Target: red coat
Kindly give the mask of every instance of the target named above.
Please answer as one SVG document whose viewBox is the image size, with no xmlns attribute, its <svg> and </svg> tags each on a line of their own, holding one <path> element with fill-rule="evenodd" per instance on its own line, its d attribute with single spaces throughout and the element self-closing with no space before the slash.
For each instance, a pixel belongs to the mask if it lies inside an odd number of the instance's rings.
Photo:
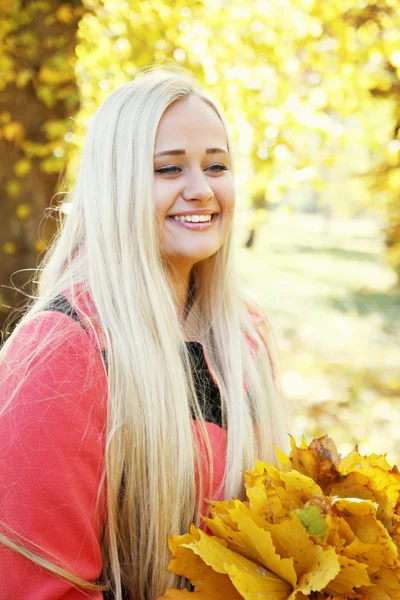
<svg viewBox="0 0 400 600">
<path fill-rule="evenodd" d="M 14 333 L 6 364 L 0 372 L 0 409 L 4 406 L 12 391 L 16 390 L 23 368 L 23 359 L 43 340 L 54 325 L 62 332 L 61 343 L 54 348 L 44 363 L 38 357 L 29 368 L 29 374 L 11 405 L 0 419 L 0 521 L 35 544 L 61 561 L 67 569 L 90 581 L 96 581 L 101 574 L 102 562 L 99 542 L 104 519 L 95 520 L 94 506 L 104 463 L 106 414 L 107 408 L 106 381 L 100 352 L 94 337 L 68 316 L 59 312 L 44 311 L 40 313 Z M 82 600 L 87 596 L 68 583 L 54 576 L 0 543 L 0 600 Z M 224 474 L 226 441 L 225 431 L 215 423 L 207 423 L 214 456 L 214 490 Z M 81 298 L 77 311 L 84 305 L 86 310 L 94 308 L 87 299 Z M 102 600 L 101 592 L 88 594 L 91 599 Z M 264 317 L 253 313 L 255 322 L 262 322 Z M 203 473 L 206 489 L 208 489 L 208 473 Z M 248 339 L 255 352 L 257 347 L 256 341 Z"/>
</svg>

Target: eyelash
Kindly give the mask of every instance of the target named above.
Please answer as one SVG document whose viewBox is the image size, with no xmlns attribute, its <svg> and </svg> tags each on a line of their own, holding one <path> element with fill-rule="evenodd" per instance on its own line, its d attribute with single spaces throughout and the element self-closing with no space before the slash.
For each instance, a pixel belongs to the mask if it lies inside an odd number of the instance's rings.
<svg viewBox="0 0 400 600">
<path fill-rule="evenodd" d="M 157 173 L 164 174 L 175 174 L 180 171 L 173 171 L 173 169 L 177 169 L 181 170 L 179 167 L 175 166 L 172 166 L 168 167 L 163 167 L 159 169 L 156 170 Z M 214 172 L 218 173 L 223 171 L 227 171 L 228 169 L 229 168 L 224 165 L 215 163 L 217 164 L 210 165 L 207 170 L 212 168 L 213 167 L 220 167 L 218 168 L 220 169 L 216 170 L 211 171 Z"/>
</svg>

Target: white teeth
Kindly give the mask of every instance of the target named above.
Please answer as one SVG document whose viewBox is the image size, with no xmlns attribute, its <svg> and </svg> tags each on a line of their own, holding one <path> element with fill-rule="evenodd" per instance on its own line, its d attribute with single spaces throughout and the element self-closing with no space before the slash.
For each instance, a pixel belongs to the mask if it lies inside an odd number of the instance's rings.
<svg viewBox="0 0 400 600">
<path fill-rule="evenodd" d="M 206 222 L 211 221 L 211 216 L 210 214 L 208 215 L 194 215 L 178 216 L 174 216 L 173 219 L 178 221 L 197 222 Z"/>
</svg>

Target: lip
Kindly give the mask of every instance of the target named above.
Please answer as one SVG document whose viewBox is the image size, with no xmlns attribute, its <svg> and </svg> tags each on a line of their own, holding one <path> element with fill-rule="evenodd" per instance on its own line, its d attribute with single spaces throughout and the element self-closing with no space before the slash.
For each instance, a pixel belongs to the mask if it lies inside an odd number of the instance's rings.
<svg viewBox="0 0 400 600">
<path fill-rule="evenodd" d="M 167 220 L 178 227 L 181 227 L 189 230 L 196 231 L 205 231 L 209 229 L 214 226 L 215 222 L 219 220 L 219 213 L 215 214 L 211 221 L 201 223 L 199 222 L 193 223 L 182 221 L 177 221 L 172 218 L 172 216 L 168 217 L 167 216 Z M 195 213 L 187 213 L 190 214 L 197 214 Z M 173 215 L 176 216 L 182 216 L 180 215 Z M 206 213 L 209 214 L 211 213 Z"/>
<path fill-rule="evenodd" d="M 197 209 L 195 210 L 188 210 L 168 215 L 170 217 L 179 216 L 200 215 L 209 215 L 207 214 L 215 215 L 219 214 L 218 211 L 213 211 L 209 209 Z"/>
</svg>

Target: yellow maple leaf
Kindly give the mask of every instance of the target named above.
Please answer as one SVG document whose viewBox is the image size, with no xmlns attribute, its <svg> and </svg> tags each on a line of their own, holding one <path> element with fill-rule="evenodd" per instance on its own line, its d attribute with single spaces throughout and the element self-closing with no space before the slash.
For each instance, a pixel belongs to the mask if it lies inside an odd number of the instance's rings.
<svg viewBox="0 0 400 600">
<path fill-rule="evenodd" d="M 300 447 L 296 446 L 294 438 L 290 436 L 291 449 L 290 460 L 294 469 L 314 480 L 317 483 L 321 485 L 334 481 L 340 476 L 339 468 L 340 460 L 340 456 L 334 443 L 329 437 L 325 435 L 320 438 L 313 440 L 307 448 L 304 438 Z"/>
<path fill-rule="evenodd" d="M 399 562 L 398 557 L 398 551 L 388 532 L 380 521 L 371 515 L 364 515 L 362 516 L 354 516 L 344 517 L 347 522 L 350 526 L 352 530 L 360 541 L 366 544 L 373 544 L 381 546 L 382 560 L 385 560 L 387 565 L 391 566 Z"/>
<path fill-rule="evenodd" d="M 227 572 L 230 577 L 233 584 L 236 588 L 243 598 L 250 600 L 259 600 L 263 598 L 266 600 L 287 600 L 290 590 L 290 586 L 285 582 L 277 578 L 272 580 L 266 578 L 267 572 L 261 569 L 257 572 L 253 571 L 249 572 L 243 567 L 239 567 L 236 565 L 226 565 Z"/>
<path fill-rule="evenodd" d="M 235 531 L 230 527 L 218 516 L 213 516 L 213 518 L 203 518 L 203 520 L 213 535 L 218 537 L 226 542 L 228 547 L 235 552 L 238 552 L 253 561 L 256 557 L 250 548 L 246 547 L 246 544 L 240 531 Z"/>
<path fill-rule="evenodd" d="M 372 584 L 367 572 L 367 565 L 358 562 L 345 556 L 339 555 L 340 570 L 336 577 L 327 585 L 324 591 L 331 594 L 342 594 L 353 591 L 353 589 L 362 586 L 367 586 Z"/>
<path fill-rule="evenodd" d="M 371 575 L 381 567 L 383 566 L 394 567 L 396 564 L 396 558 L 394 553 L 390 551 L 392 549 L 383 547 L 380 543 L 366 543 L 356 539 L 342 551 L 344 556 L 355 560 L 358 562 L 368 564 L 368 573 Z"/>
<path fill-rule="evenodd" d="M 288 517 L 289 513 L 287 509 L 283 507 L 282 502 L 277 492 L 277 488 L 273 486 L 271 480 L 267 477 L 263 480 L 256 481 L 252 487 L 247 487 L 247 495 L 251 508 L 256 512 L 263 515 L 267 520 L 273 523 L 279 522 L 283 519 Z"/>
<path fill-rule="evenodd" d="M 368 456 L 361 456 L 356 448 L 341 461 L 340 469 L 343 475 L 350 479 L 352 487 L 356 482 L 367 487 L 374 499 L 378 504 L 378 518 L 384 522 L 387 527 L 389 527 L 400 495 L 400 473 L 396 467 L 392 468 L 383 456 L 372 455 Z M 334 488 L 343 488 L 343 482 Z"/>
<path fill-rule="evenodd" d="M 336 575 L 340 571 L 340 566 L 338 558 L 334 549 L 329 547 L 325 549 L 312 541 L 307 533 L 298 516 L 295 513 L 292 518 L 279 524 L 270 526 L 270 530 L 275 547 L 281 556 L 289 557 L 293 557 L 294 561 L 294 566 L 298 579 L 297 585 L 295 590 L 300 591 L 306 594 L 312 591 L 318 591 L 324 588 Z"/>
<path fill-rule="evenodd" d="M 278 447 L 274 446 L 275 451 L 279 462 L 280 467 L 283 472 L 285 472 L 292 469 L 292 464 L 288 455 L 280 449 Z"/>
<path fill-rule="evenodd" d="M 217 573 L 189 548 L 185 546 L 181 546 L 176 548 L 175 554 L 169 565 L 169 570 L 177 575 L 186 577 L 199 593 L 210 594 L 223 600 L 230 598 L 233 600 L 240 600 L 240 596 L 232 584 L 228 576 L 223 574 Z"/>
<path fill-rule="evenodd" d="M 344 498 L 349 497 L 349 498 L 354 497 L 365 500 L 371 500 L 372 502 L 376 502 L 376 497 L 368 477 L 359 473 L 352 472 L 330 486 L 330 495 Z"/>
<path fill-rule="evenodd" d="M 185 545 L 185 547 L 192 549 L 194 553 L 198 555 L 206 564 L 214 569 L 218 573 L 227 573 L 226 568 L 227 565 L 234 565 L 248 572 L 257 574 L 259 570 L 260 565 L 230 550 L 227 546 L 226 542 L 215 537 L 209 536 L 201 531 L 199 531 L 200 539 L 189 544 Z M 274 582 L 281 579 L 271 573 L 266 573 L 264 579 Z"/>
<path fill-rule="evenodd" d="M 178 590 L 173 588 L 169 588 L 165 594 L 158 599 L 161 600 L 215 600 L 219 598 L 219 597 L 213 594 L 201 592 L 192 592 L 192 593 L 187 590 Z"/>
<path fill-rule="evenodd" d="M 340 516 L 328 514 L 324 516 L 328 527 L 328 534 L 326 540 L 326 544 L 335 547 L 338 553 L 340 553 L 342 549 L 348 545 L 357 538 L 346 521 Z"/>
<path fill-rule="evenodd" d="M 335 480 L 340 474 L 338 467 L 340 466 L 341 456 L 338 452 L 335 444 L 329 436 L 325 435 L 312 441 L 308 448 L 316 457 L 317 455 L 319 461 L 318 466 L 318 477 L 317 481 L 326 481 Z"/>
<path fill-rule="evenodd" d="M 261 461 L 257 461 L 254 468 L 245 472 L 245 481 L 246 489 L 252 488 L 255 485 L 267 481 L 273 486 L 276 487 L 282 486 L 282 473 L 273 465 L 267 464 Z"/>
<path fill-rule="evenodd" d="M 362 516 L 371 515 L 375 516 L 377 510 L 378 504 L 370 500 L 366 500 L 357 498 L 333 498 L 332 504 L 345 516 Z"/>
<path fill-rule="evenodd" d="M 281 557 L 292 557 L 298 559 L 300 565 L 302 560 L 301 556 L 305 554 L 313 548 L 314 544 L 310 539 L 306 531 L 297 514 L 293 514 L 291 518 L 284 521 L 278 524 L 270 524 L 269 529 L 276 549 Z"/>
<path fill-rule="evenodd" d="M 250 548 L 256 558 L 266 567 L 272 572 L 295 587 L 297 580 L 297 576 L 293 565 L 294 559 L 292 558 L 282 559 L 276 552 L 272 539 L 271 533 L 258 525 L 252 517 L 250 510 L 246 512 L 239 506 L 230 511 L 231 516 L 239 528 L 242 539 L 249 549 Z"/>
<path fill-rule="evenodd" d="M 400 568 L 389 569 L 387 568 L 382 568 L 377 571 L 371 576 L 371 583 L 378 585 L 384 584 L 385 589 L 390 588 L 388 589 L 400 591 Z M 398 597 L 400 595 L 398 591 L 397 593 Z"/>
<path fill-rule="evenodd" d="M 395 600 L 395 597 L 389 596 L 387 592 L 383 589 L 375 586 L 364 586 L 359 588 L 360 596 L 363 600 Z"/>
<path fill-rule="evenodd" d="M 313 549 L 302 562 L 301 567 L 305 570 L 299 579 L 298 583 L 294 591 L 288 600 L 296 600 L 298 591 L 304 594 L 307 595 L 314 591 L 322 591 L 328 583 L 336 576 L 339 571 L 340 567 L 337 555 L 334 548 L 328 548 L 324 549 L 316 544 Z"/>
<path fill-rule="evenodd" d="M 315 495 L 321 495 L 322 491 L 319 485 L 310 478 L 294 470 L 292 470 L 286 473 L 282 473 L 281 477 L 287 491 L 294 494 L 298 492 L 302 495 L 301 502 L 306 502 Z"/>
<path fill-rule="evenodd" d="M 231 500 L 215 501 L 208 501 L 208 504 L 212 513 L 213 514 L 226 515 L 228 514 L 228 510 L 229 508 L 234 506 L 235 502 L 235 498 Z"/>
</svg>

